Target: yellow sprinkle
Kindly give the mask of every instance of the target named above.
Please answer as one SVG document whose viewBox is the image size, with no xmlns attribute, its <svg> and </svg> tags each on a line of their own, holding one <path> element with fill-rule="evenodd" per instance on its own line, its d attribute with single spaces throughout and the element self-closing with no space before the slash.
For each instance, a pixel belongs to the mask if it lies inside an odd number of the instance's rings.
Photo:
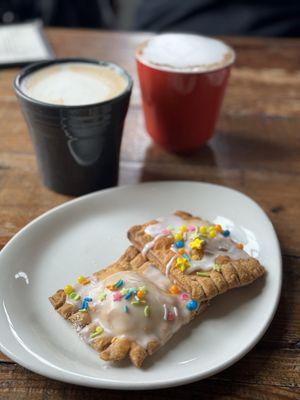
<svg viewBox="0 0 300 400">
<path fill-rule="evenodd" d="M 237 243 L 236 246 L 238 249 L 243 250 L 244 246 L 242 243 Z"/>
<path fill-rule="evenodd" d="M 217 235 L 215 230 L 211 230 L 209 233 L 209 237 L 211 238 L 215 238 L 216 236 Z"/>
<path fill-rule="evenodd" d="M 179 228 L 182 233 L 187 231 L 187 227 L 186 226 L 182 226 Z"/>
<path fill-rule="evenodd" d="M 66 295 L 68 295 L 72 293 L 73 291 L 74 293 L 74 289 L 71 285 L 67 285 L 64 287 L 64 291 Z"/>
<path fill-rule="evenodd" d="M 176 261 L 176 266 L 183 272 L 189 267 L 189 263 L 187 259 L 182 257 L 178 257 Z"/>
<path fill-rule="evenodd" d="M 181 241 L 183 238 L 182 233 L 176 233 L 174 236 L 175 241 Z"/>
<path fill-rule="evenodd" d="M 206 234 L 207 232 L 207 227 L 203 225 L 204 226 L 200 226 L 199 230 L 201 234 Z"/>
<path fill-rule="evenodd" d="M 85 285 L 89 283 L 89 279 L 88 279 L 85 277 L 81 275 L 77 278 L 77 282 L 80 284 Z"/>
<path fill-rule="evenodd" d="M 198 260 L 199 258 L 197 255 L 193 255 L 191 256 L 192 260 Z"/>
<path fill-rule="evenodd" d="M 194 239 L 191 243 L 190 241 L 189 246 L 193 249 L 201 249 L 204 242 L 204 240 L 198 238 Z"/>
</svg>

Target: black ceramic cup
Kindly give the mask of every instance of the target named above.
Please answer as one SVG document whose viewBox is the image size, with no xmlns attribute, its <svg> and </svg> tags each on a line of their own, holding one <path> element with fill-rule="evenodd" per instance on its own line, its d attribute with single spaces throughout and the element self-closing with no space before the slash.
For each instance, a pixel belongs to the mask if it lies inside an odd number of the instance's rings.
<svg viewBox="0 0 300 400">
<path fill-rule="evenodd" d="M 14 82 L 14 87 L 30 132 L 35 149 L 39 168 L 44 184 L 49 188 L 60 193 L 76 196 L 116 185 L 118 180 L 119 156 L 124 122 L 128 108 L 132 87 L 132 79 L 125 70 L 114 64 L 90 59 L 78 58 L 65 58 L 33 64 L 23 69 L 17 76 Z M 111 67 L 126 80 L 127 84 L 125 90 L 117 96 L 109 100 L 94 104 L 69 106 L 46 103 L 34 99 L 25 94 L 21 88 L 22 80 L 30 74 L 42 68 L 55 64 L 67 62 L 82 62 Z"/>
</svg>

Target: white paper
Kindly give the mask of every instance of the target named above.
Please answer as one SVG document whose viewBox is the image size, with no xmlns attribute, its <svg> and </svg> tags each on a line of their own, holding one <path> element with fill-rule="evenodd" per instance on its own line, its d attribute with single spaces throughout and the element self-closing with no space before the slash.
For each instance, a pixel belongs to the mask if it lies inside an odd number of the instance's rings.
<svg viewBox="0 0 300 400">
<path fill-rule="evenodd" d="M 49 49 L 41 33 L 41 24 L 38 20 L 34 22 L 18 24 L 4 25 L 0 26 L 0 64 L 9 64 L 31 62 L 41 60 L 45 60 L 53 58 L 53 55 Z"/>
</svg>

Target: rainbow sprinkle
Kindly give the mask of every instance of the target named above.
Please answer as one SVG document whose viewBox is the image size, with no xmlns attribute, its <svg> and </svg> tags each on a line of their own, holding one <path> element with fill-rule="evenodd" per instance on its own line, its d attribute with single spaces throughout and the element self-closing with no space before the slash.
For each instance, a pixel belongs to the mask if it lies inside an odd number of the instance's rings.
<svg viewBox="0 0 300 400">
<path fill-rule="evenodd" d="M 144 315 L 145 317 L 149 317 L 150 315 L 150 309 L 149 305 L 146 305 L 144 308 Z"/>
<path fill-rule="evenodd" d="M 124 280 L 121 279 L 115 283 L 114 286 L 115 288 L 119 288 L 123 286 L 124 284 Z"/>
</svg>

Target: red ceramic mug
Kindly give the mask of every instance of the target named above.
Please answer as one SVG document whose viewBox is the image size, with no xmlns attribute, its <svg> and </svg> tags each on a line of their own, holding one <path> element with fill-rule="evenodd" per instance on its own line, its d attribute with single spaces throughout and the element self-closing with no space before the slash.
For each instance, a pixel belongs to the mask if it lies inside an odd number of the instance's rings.
<svg viewBox="0 0 300 400">
<path fill-rule="evenodd" d="M 195 151 L 212 137 L 221 106 L 227 82 L 230 74 L 230 70 L 235 58 L 234 52 L 229 46 L 230 56 L 220 65 L 212 66 L 209 70 L 193 71 L 184 70 L 180 71 L 170 68 L 150 63 L 142 58 L 142 52 L 147 42 L 138 47 L 136 53 L 136 59 L 142 97 L 146 128 L 153 140 L 167 150 L 180 153 Z"/>
</svg>

